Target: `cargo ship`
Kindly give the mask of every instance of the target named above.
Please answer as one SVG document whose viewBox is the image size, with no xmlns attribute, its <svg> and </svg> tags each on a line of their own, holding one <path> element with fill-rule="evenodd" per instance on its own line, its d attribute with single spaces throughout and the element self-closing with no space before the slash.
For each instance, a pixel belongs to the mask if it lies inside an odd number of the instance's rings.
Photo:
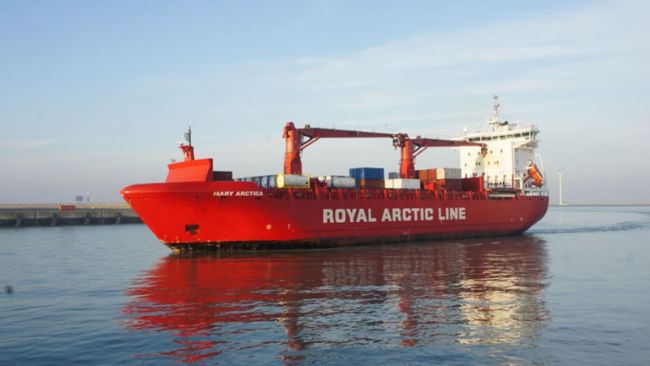
<svg viewBox="0 0 650 366">
<path fill-rule="evenodd" d="M 466 129 L 461 136 L 448 140 L 408 136 L 404 133 L 387 133 L 310 127 L 297 128 L 293 122 L 286 122 L 282 135 L 285 140 L 284 170 L 281 174 L 235 178 L 232 172 L 215 170 L 211 158 L 196 159 L 189 129 L 185 141 L 179 145 L 185 159 L 169 164 L 166 182 L 130 185 L 121 191 L 121 195 L 159 240 L 175 251 L 202 249 L 256 249 L 324 247 L 469 237 L 521 234 L 543 217 L 548 207 L 548 195 L 545 187 L 541 159 L 536 153 L 539 130 L 534 126 L 525 126 L 500 120 L 498 99 L 495 98 L 494 112 L 488 121 L 488 130 L 471 132 Z M 350 168 L 348 177 L 334 175 L 313 177 L 303 174 L 301 156 L 306 148 L 322 138 L 369 138 L 388 139 L 400 153 L 399 172 L 389 172 L 387 179 L 381 167 Z M 432 146 L 458 149 L 460 156 L 460 168 L 441 167 L 415 170 L 415 158 Z"/>
</svg>

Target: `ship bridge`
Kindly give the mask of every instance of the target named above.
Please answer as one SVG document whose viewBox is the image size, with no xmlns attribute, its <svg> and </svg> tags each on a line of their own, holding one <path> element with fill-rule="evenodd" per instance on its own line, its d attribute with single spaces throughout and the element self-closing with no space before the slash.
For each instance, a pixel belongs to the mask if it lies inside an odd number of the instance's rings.
<svg viewBox="0 0 650 366">
<path fill-rule="evenodd" d="M 514 189 L 528 191 L 539 190 L 530 179 L 528 171 L 532 164 L 542 165 L 539 156 L 534 150 L 539 146 L 537 137 L 540 132 L 538 128 L 533 125 L 527 126 L 500 120 L 498 97 L 495 97 L 494 112 L 488 120 L 488 131 L 477 131 L 471 132 L 466 129 L 458 139 L 473 142 L 485 144 L 483 149 L 472 146 L 460 147 L 461 173 L 463 177 L 469 177 L 484 176 L 487 189 Z"/>
</svg>

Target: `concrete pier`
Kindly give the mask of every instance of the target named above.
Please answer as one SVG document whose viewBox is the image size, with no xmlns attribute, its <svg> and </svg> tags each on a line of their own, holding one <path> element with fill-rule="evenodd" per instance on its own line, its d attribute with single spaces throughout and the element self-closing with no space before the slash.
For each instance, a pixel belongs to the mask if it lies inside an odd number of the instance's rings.
<svg viewBox="0 0 650 366">
<path fill-rule="evenodd" d="M 136 223 L 141 223 L 140 219 L 130 208 L 126 203 L 91 203 L 87 202 L 74 204 L 62 203 L 0 204 L 0 227 L 46 226 L 71 225 L 86 225 L 109 224 Z"/>
</svg>

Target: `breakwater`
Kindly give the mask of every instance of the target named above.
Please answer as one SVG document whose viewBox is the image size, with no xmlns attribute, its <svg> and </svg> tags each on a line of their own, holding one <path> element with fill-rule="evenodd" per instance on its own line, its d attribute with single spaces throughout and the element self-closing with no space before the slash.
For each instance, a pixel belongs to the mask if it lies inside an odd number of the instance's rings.
<svg viewBox="0 0 650 366">
<path fill-rule="evenodd" d="M 18 204 L 0 204 L 0 227 L 46 226 L 75 225 L 92 225 L 107 224 L 140 223 L 140 218 L 130 208 L 126 203 L 94 203 L 86 202 L 73 204 L 65 203 L 40 203 Z"/>
</svg>

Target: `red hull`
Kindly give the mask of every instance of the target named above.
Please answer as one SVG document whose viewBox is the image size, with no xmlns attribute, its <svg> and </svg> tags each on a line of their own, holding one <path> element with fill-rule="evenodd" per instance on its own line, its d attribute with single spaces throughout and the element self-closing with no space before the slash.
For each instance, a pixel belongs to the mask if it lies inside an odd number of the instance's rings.
<svg viewBox="0 0 650 366">
<path fill-rule="evenodd" d="M 205 246 L 224 248 L 251 247 L 282 247 L 331 246 L 433 239 L 440 238 L 515 234 L 523 232 L 543 217 L 548 207 L 548 196 L 516 196 L 507 198 L 491 199 L 484 193 L 474 192 L 443 194 L 425 190 L 298 189 L 261 189 L 252 182 L 208 181 L 132 185 L 123 189 L 122 195 L 145 223 L 162 242 L 174 248 L 191 248 Z"/>
</svg>

